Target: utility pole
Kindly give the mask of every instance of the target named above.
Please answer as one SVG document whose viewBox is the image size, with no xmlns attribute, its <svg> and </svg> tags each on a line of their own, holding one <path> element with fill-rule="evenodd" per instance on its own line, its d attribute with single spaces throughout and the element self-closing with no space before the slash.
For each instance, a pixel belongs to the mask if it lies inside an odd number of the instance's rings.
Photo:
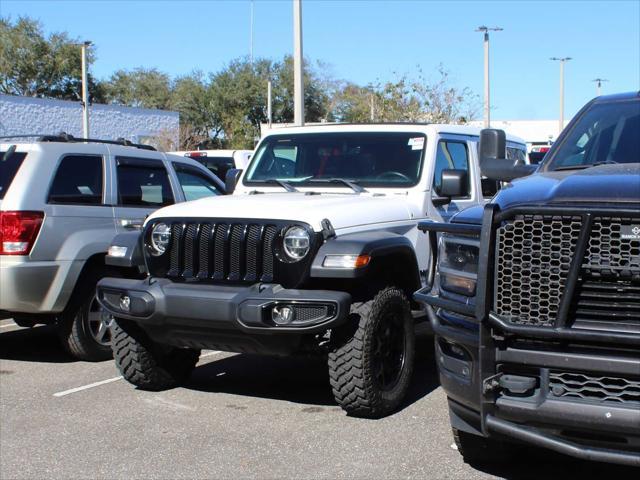
<svg viewBox="0 0 640 480">
<path fill-rule="evenodd" d="M 267 112 L 268 122 L 269 128 L 271 128 L 272 120 L 272 84 L 270 80 L 269 80 L 267 84 Z"/>
<path fill-rule="evenodd" d="M 601 96 L 601 85 L 603 82 L 607 82 L 609 80 L 602 78 L 597 78 L 591 81 L 596 82 L 596 89 L 597 97 Z"/>
<path fill-rule="evenodd" d="M 254 42 L 254 1 L 252 0 L 250 2 L 250 62 L 253 66 L 254 56 L 253 52 Z"/>
<path fill-rule="evenodd" d="M 559 133 L 561 133 L 564 127 L 564 67 L 566 62 L 572 59 L 571 57 L 561 57 L 563 58 L 555 57 L 551 57 L 550 60 L 560 62 L 560 101 L 559 124 Z"/>
<path fill-rule="evenodd" d="M 375 122 L 375 110 L 374 95 L 372 92 L 370 95 L 370 119 L 372 123 Z"/>
<path fill-rule="evenodd" d="M 83 138 L 89 138 L 89 115 L 88 80 L 88 73 L 87 50 L 92 44 L 90 41 L 86 41 L 81 44 L 81 58 L 82 80 L 82 96 L 83 118 Z"/>
<path fill-rule="evenodd" d="M 476 32 L 482 32 L 484 35 L 483 45 L 484 43 L 484 128 L 490 128 L 490 89 L 489 66 L 489 31 L 502 31 L 503 29 L 499 27 L 493 27 L 481 26 L 476 29 Z"/>
<path fill-rule="evenodd" d="M 293 0 L 294 43 L 294 125 L 299 126 L 304 125 L 304 93 L 303 70 L 303 56 L 302 33 L 302 9 L 301 0 Z"/>
</svg>

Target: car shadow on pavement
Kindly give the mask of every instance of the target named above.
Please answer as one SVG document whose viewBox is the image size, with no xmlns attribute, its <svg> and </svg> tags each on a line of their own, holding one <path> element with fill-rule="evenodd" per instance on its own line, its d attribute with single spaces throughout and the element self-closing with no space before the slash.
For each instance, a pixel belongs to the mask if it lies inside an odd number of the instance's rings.
<svg viewBox="0 0 640 480">
<path fill-rule="evenodd" d="M 209 362 L 196 368 L 185 388 L 207 392 L 225 393 L 244 396 L 283 400 L 296 403 L 323 406 L 336 406 L 330 387 L 326 361 L 319 358 L 286 357 L 284 358 L 245 354 L 238 354 Z M 435 370 L 433 340 L 431 336 L 425 337 L 416 337 L 417 354 L 413 379 L 405 402 L 401 408 L 405 408 L 427 395 L 438 387 L 438 378 Z"/>
<path fill-rule="evenodd" d="M 30 362 L 59 363 L 68 363 L 77 361 L 66 352 L 61 345 L 56 333 L 55 328 L 51 326 L 36 326 L 38 327 L 0 332 L 0 359 Z"/>
<path fill-rule="evenodd" d="M 624 466 L 576 459 L 549 450 L 527 446 L 522 448 L 510 461 L 498 464 L 470 464 L 475 469 L 491 475 L 511 480 L 534 480 L 558 478 L 602 479 L 607 478 L 625 479 L 640 478 L 638 469 Z"/>
</svg>

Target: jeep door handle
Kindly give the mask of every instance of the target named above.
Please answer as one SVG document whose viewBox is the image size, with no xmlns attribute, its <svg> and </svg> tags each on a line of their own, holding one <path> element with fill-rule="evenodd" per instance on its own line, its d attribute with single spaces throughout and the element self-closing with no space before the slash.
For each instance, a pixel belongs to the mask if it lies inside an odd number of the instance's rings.
<svg viewBox="0 0 640 480">
<path fill-rule="evenodd" d="M 141 220 L 121 219 L 120 222 L 122 227 L 126 229 L 141 229 L 143 225 L 143 221 Z"/>
</svg>

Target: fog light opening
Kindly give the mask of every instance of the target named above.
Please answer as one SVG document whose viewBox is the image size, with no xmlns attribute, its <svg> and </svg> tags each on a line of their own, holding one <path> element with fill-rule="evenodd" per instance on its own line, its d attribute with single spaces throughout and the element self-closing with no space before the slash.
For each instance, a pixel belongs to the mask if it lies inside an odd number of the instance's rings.
<svg viewBox="0 0 640 480">
<path fill-rule="evenodd" d="M 129 312 L 130 310 L 131 304 L 131 300 L 129 296 L 127 295 L 122 295 L 120 296 L 119 305 L 120 309 L 125 312 Z"/>
<path fill-rule="evenodd" d="M 295 312 L 294 308 L 288 305 L 275 305 L 272 310 L 272 318 L 273 322 L 277 325 L 284 325 L 291 324 L 295 319 Z"/>
</svg>

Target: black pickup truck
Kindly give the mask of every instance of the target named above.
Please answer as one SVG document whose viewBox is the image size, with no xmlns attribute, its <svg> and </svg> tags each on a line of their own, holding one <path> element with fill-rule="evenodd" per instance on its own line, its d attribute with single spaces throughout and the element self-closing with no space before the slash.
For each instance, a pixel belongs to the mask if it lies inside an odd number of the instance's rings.
<svg viewBox="0 0 640 480">
<path fill-rule="evenodd" d="M 504 155 L 504 131 L 483 130 L 480 147 L 482 172 L 488 178 L 510 182 L 489 204 L 462 211 L 448 223 L 420 223 L 438 254 L 432 273 L 433 284 L 415 294 L 415 298 L 426 305 L 436 337 L 436 350 L 441 382 L 447 392 L 453 433 L 460 453 L 470 462 L 504 460 L 521 445 L 534 445 L 583 459 L 640 466 L 640 92 L 596 98 L 585 106 L 568 125 L 539 167 L 515 164 Z"/>
</svg>

